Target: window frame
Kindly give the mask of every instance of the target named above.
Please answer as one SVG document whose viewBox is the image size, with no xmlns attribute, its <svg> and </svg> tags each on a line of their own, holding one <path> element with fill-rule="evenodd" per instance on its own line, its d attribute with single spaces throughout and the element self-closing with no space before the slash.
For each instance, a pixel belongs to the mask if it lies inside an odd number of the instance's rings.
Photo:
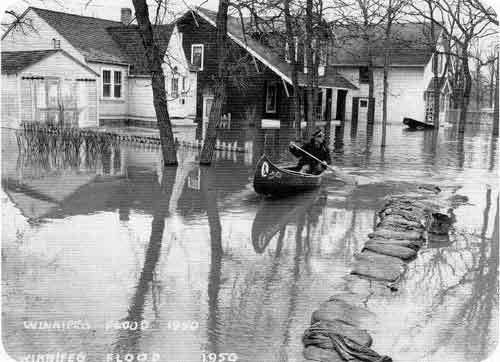
<svg viewBox="0 0 500 362">
<path fill-rule="evenodd" d="M 361 66 L 358 71 L 359 73 L 359 84 L 369 84 L 370 79 L 369 74 L 369 67 L 365 66 Z M 362 77 L 362 74 L 365 70 L 366 72 L 367 77 L 366 78 Z"/>
<path fill-rule="evenodd" d="M 194 50 L 196 47 L 200 47 L 201 49 L 201 62 L 200 69 L 198 70 L 202 71 L 204 68 L 204 44 L 198 43 L 194 44 L 191 44 L 191 54 L 190 61 L 191 65 L 195 65 L 193 62 Z"/>
<path fill-rule="evenodd" d="M 170 96 L 175 99 L 180 97 L 179 89 L 179 78 L 177 77 L 173 77 L 171 78 L 170 91 Z M 174 83 L 176 88 L 175 90 L 175 94 L 174 91 Z"/>
<path fill-rule="evenodd" d="M 101 100 L 124 100 L 124 94 L 123 90 L 124 86 L 124 70 L 118 68 L 103 67 L 101 70 Z M 110 79 L 109 83 L 104 83 L 104 72 L 110 72 Z M 104 86 L 109 84 L 110 90 L 110 95 L 105 97 L 104 92 Z M 115 87 L 119 86 L 120 92 L 120 96 L 116 98 L 116 94 Z M 115 75 L 119 72 L 120 74 L 119 82 L 116 82 Z"/>
<path fill-rule="evenodd" d="M 278 83 L 276 82 L 269 82 L 266 84 L 265 103 L 265 111 L 266 113 L 275 114 L 277 113 L 277 105 Z M 274 101 L 274 107 L 272 108 L 270 107 L 269 100 L 270 100 L 269 95 L 269 91 L 272 86 L 275 90 L 274 94 L 274 98 L 273 103 Z"/>
</svg>

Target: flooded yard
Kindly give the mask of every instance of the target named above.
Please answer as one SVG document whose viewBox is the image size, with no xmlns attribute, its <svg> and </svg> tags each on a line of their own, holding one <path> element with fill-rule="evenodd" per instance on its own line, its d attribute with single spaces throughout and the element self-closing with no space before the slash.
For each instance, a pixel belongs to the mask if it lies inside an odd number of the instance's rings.
<svg viewBox="0 0 500 362">
<path fill-rule="evenodd" d="M 93 152 L 69 161 L 54 150 L 53 158 L 19 151 L 14 131 L 2 129 L 2 337 L 5 350 L 16 360 L 35 361 L 37 355 L 63 353 L 90 361 L 213 361 L 214 353 L 231 361 L 303 361 L 301 337 L 310 322 L 311 313 L 334 292 L 358 287 L 348 280 L 353 253 L 359 252 L 376 222 L 376 214 L 386 196 L 406 191 L 415 183 L 432 183 L 469 199 L 454 211 L 456 220 L 449 239 L 424 246 L 403 276 L 399 290 L 367 298 L 364 305 L 376 315 L 376 323 L 366 326 L 374 340 L 373 349 L 398 361 L 472 362 L 486 359 L 496 347 L 498 336 L 498 157 L 498 145 L 488 127 L 474 126 L 461 138 L 454 127 L 441 128 L 436 139 L 431 132 L 405 132 L 399 124 L 388 127 L 388 146 L 381 150 L 379 132 L 368 138 L 365 132 L 355 134 L 346 129 L 343 147 L 336 147 L 333 163 L 364 181 L 354 188 L 327 177 L 320 190 L 279 201 L 262 199 L 254 193 L 251 182 L 256 157 L 219 151 L 213 168 L 199 168 L 196 150 L 180 147 L 178 168 L 162 168 L 159 147 L 119 144 L 104 152 Z"/>
</svg>

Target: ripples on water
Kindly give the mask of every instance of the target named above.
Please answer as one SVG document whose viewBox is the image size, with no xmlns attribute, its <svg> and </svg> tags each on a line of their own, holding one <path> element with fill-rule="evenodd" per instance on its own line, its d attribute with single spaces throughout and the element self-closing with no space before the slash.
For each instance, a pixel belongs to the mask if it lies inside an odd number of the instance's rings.
<svg viewBox="0 0 500 362">
<path fill-rule="evenodd" d="M 3 343 L 10 355 L 20 359 L 30 354 L 53 352 L 86 352 L 88 361 L 105 361 L 107 353 L 123 356 L 127 353 L 158 353 L 163 361 L 201 361 L 205 352 L 237 354 L 240 361 L 302 361 L 301 336 L 314 309 L 333 293 L 347 286 L 343 277 L 349 273 L 352 254 L 359 251 L 375 222 L 375 212 L 386 195 L 405 191 L 413 181 L 433 183 L 455 189 L 471 201 L 456 210 L 457 223 L 449 241 L 424 249 L 410 266 L 399 292 L 369 299 L 366 306 L 377 314 L 379 323 L 370 329 L 376 351 L 393 356 L 395 361 L 480 361 L 496 346 L 498 313 L 498 221 L 498 173 L 497 144 L 486 128 L 469 129 L 463 138 L 452 128 L 441 129 L 437 141 L 431 132 L 404 132 L 400 126 L 389 126 L 387 148 L 380 149 L 378 132 L 368 139 L 363 131 L 353 137 L 347 129 L 343 147 L 335 149 L 334 162 L 364 182 L 352 190 L 329 178 L 320 190 L 280 201 L 260 199 L 251 188 L 252 163 L 246 158 L 219 153 L 215 168 L 200 168 L 193 150 L 179 150 L 180 167 L 162 170 L 158 150 L 121 145 L 104 155 L 93 155 L 91 162 L 62 162 L 58 154 L 45 158 L 19 154 L 13 132 L 3 131 L 2 187 L 3 225 L 2 237 Z M 26 328 L 25 321 L 80 321 L 85 328 L 37 330 Z M 147 329 L 134 331 L 111 326 L 118 321 L 145 321 Z M 286 161 L 283 151 L 274 158 Z"/>
</svg>

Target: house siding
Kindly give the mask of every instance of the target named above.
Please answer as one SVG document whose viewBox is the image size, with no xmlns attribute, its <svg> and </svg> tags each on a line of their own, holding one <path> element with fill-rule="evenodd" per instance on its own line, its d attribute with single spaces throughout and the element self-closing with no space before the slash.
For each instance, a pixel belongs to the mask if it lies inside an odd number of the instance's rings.
<svg viewBox="0 0 500 362">
<path fill-rule="evenodd" d="M 6 34 L 5 36 L 1 41 L 2 51 L 23 51 L 42 50 L 53 49 L 54 47 L 52 39 L 56 39 L 60 40 L 60 48 L 80 61 L 85 62 L 83 55 L 65 39 L 33 10 L 31 8 L 25 15 L 26 19 L 30 19 L 34 30 L 31 30 L 24 27 L 25 32 L 18 30 L 13 30 Z"/>
<path fill-rule="evenodd" d="M 97 82 L 99 105 L 99 116 L 100 120 L 124 120 L 128 118 L 129 111 L 128 106 L 128 89 L 129 91 L 128 82 L 128 66 L 123 66 L 112 64 L 88 62 L 88 64 L 96 73 L 100 75 Z M 122 84 L 121 91 L 122 98 L 118 99 L 104 99 L 102 96 L 102 69 L 108 69 L 114 71 L 114 70 L 122 72 Z"/>
<path fill-rule="evenodd" d="M 1 126 L 4 127 L 17 127 L 19 121 L 20 101 L 19 97 L 18 80 L 17 76 L 15 75 L 2 75 L 2 78 L 1 105 L 2 103 L 1 112 L 2 121 Z"/>
<path fill-rule="evenodd" d="M 401 123 L 404 116 L 422 120 L 424 116 L 425 106 L 423 97 L 426 84 L 426 78 L 424 72 L 424 67 L 391 67 L 388 76 L 388 123 Z M 359 89 L 348 93 L 346 100 L 346 119 L 352 120 L 352 107 L 353 97 L 368 97 L 368 93 L 369 89 L 368 84 L 359 84 L 359 67 L 337 67 L 337 71 L 343 76 L 357 86 Z M 375 122 L 382 122 L 383 100 L 383 68 L 374 68 L 374 74 Z M 336 99 L 333 99 L 334 117 L 336 113 Z"/>
<path fill-rule="evenodd" d="M 286 127 L 289 117 L 288 102 L 281 78 L 256 59 L 250 61 L 247 68 L 248 72 L 244 78 L 245 86 L 236 84 L 230 79 L 227 85 L 227 97 L 223 114 L 231 113 L 231 129 L 218 129 L 218 136 L 220 140 L 236 141 L 243 142 L 247 137 L 246 132 L 253 128 L 260 128 L 262 118 L 280 119 L 282 127 Z M 212 77 L 218 72 L 218 64 L 216 58 L 216 32 L 213 26 L 198 16 L 196 25 L 191 16 L 178 23 L 179 30 L 183 35 L 183 46 L 186 57 L 190 62 L 192 44 L 204 44 L 204 52 L 203 69 L 197 72 L 196 107 L 196 119 L 199 125 L 198 137 L 201 137 L 201 122 L 203 114 L 203 97 L 213 95 L 213 82 Z M 278 84 L 277 107 L 277 112 L 268 114 L 265 111 L 265 102 L 266 82 L 272 82 Z M 233 41 L 229 40 L 230 55 L 235 59 L 241 58 L 247 54 L 245 50 L 240 47 Z M 255 67 L 259 68 L 258 73 Z"/>
<path fill-rule="evenodd" d="M 78 122 L 80 127 L 94 126 L 98 126 L 97 115 L 97 110 L 98 106 L 96 81 L 77 81 L 77 79 L 92 79 L 94 80 L 98 77 L 93 73 L 67 56 L 61 53 L 56 53 L 25 69 L 19 74 L 8 76 L 2 74 L 2 81 L 8 82 L 2 84 L 2 101 L 7 100 L 2 106 L 2 126 L 18 128 L 22 121 L 30 122 L 36 121 L 35 103 L 36 99 L 35 90 L 36 84 L 41 85 L 44 79 L 29 79 L 35 77 L 52 78 L 57 79 L 61 82 L 67 82 L 76 83 L 77 87 L 77 92 L 76 97 L 78 105 L 82 113 Z"/>
</svg>

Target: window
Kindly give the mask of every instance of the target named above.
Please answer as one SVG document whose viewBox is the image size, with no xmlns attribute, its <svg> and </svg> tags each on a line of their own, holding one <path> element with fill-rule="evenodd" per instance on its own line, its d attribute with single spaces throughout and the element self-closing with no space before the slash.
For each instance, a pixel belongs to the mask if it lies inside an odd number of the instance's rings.
<svg viewBox="0 0 500 362">
<path fill-rule="evenodd" d="M 294 37 L 295 55 L 295 61 L 298 62 L 298 58 L 299 44 L 299 40 L 297 36 Z"/>
<path fill-rule="evenodd" d="M 285 45 L 285 51 L 284 58 L 287 63 L 290 63 L 291 62 L 289 54 L 290 50 L 290 46 L 288 42 L 288 40 Z"/>
<path fill-rule="evenodd" d="M 102 69 L 102 98 L 116 98 L 118 99 L 122 98 L 122 86 L 123 80 L 122 75 L 122 71 L 114 71 L 107 69 Z"/>
<path fill-rule="evenodd" d="M 107 70 L 103 70 L 103 97 L 110 97 L 111 95 L 111 71 Z"/>
<path fill-rule="evenodd" d="M 369 83 L 369 71 L 368 67 L 360 67 L 359 70 L 359 83 L 361 84 L 365 83 L 363 84 Z"/>
<path fill-rule="evenodd" d="M 172 78 L 171 83 L 171 95 L 173 98 L 177 98 L 179 94 L 178 93 L 178 89 L 179 79 L 177 78 Z"/>
<path fill-rule="evenodd" d="M 187 88 L 186 90 L 186 78 L 184 75 L 182 78 L 182 91 L 183 93 L 186 92 Z"/>
<path fill-rule="evenodd" d="M 276 113 L 277 103 L 277 84 L 275 83 L 269 83 L 267 84 L 266 93 L 266 113 Z"/>
<path fill-rule="evenodd" d="M 204 47 L 203 44 L 193 44 L 191 47 L 191 64 L 195 66 L 199 67 L 199 70 L 203 70 Z"/>
<path fill-rule="evenodd" d="M 59 40 L 55 38 L 52 39 L 53 44 L 53 48 L 55 49 L 59 49 L 60 47 L 60 40 Z"/>
<path fill-rule="evenodd" d="M 366 100 L 360 100 L 359 106 L 362 108 L 366 108 L 368 104 L 368 101 Z"/>
<path fill-rule="evenodd" d="M 114 97 L 117 98 L 121 98 L 122 77 L 122 72 L 120 71 L 115 71 L 114 74 Z"/>
</svg>

